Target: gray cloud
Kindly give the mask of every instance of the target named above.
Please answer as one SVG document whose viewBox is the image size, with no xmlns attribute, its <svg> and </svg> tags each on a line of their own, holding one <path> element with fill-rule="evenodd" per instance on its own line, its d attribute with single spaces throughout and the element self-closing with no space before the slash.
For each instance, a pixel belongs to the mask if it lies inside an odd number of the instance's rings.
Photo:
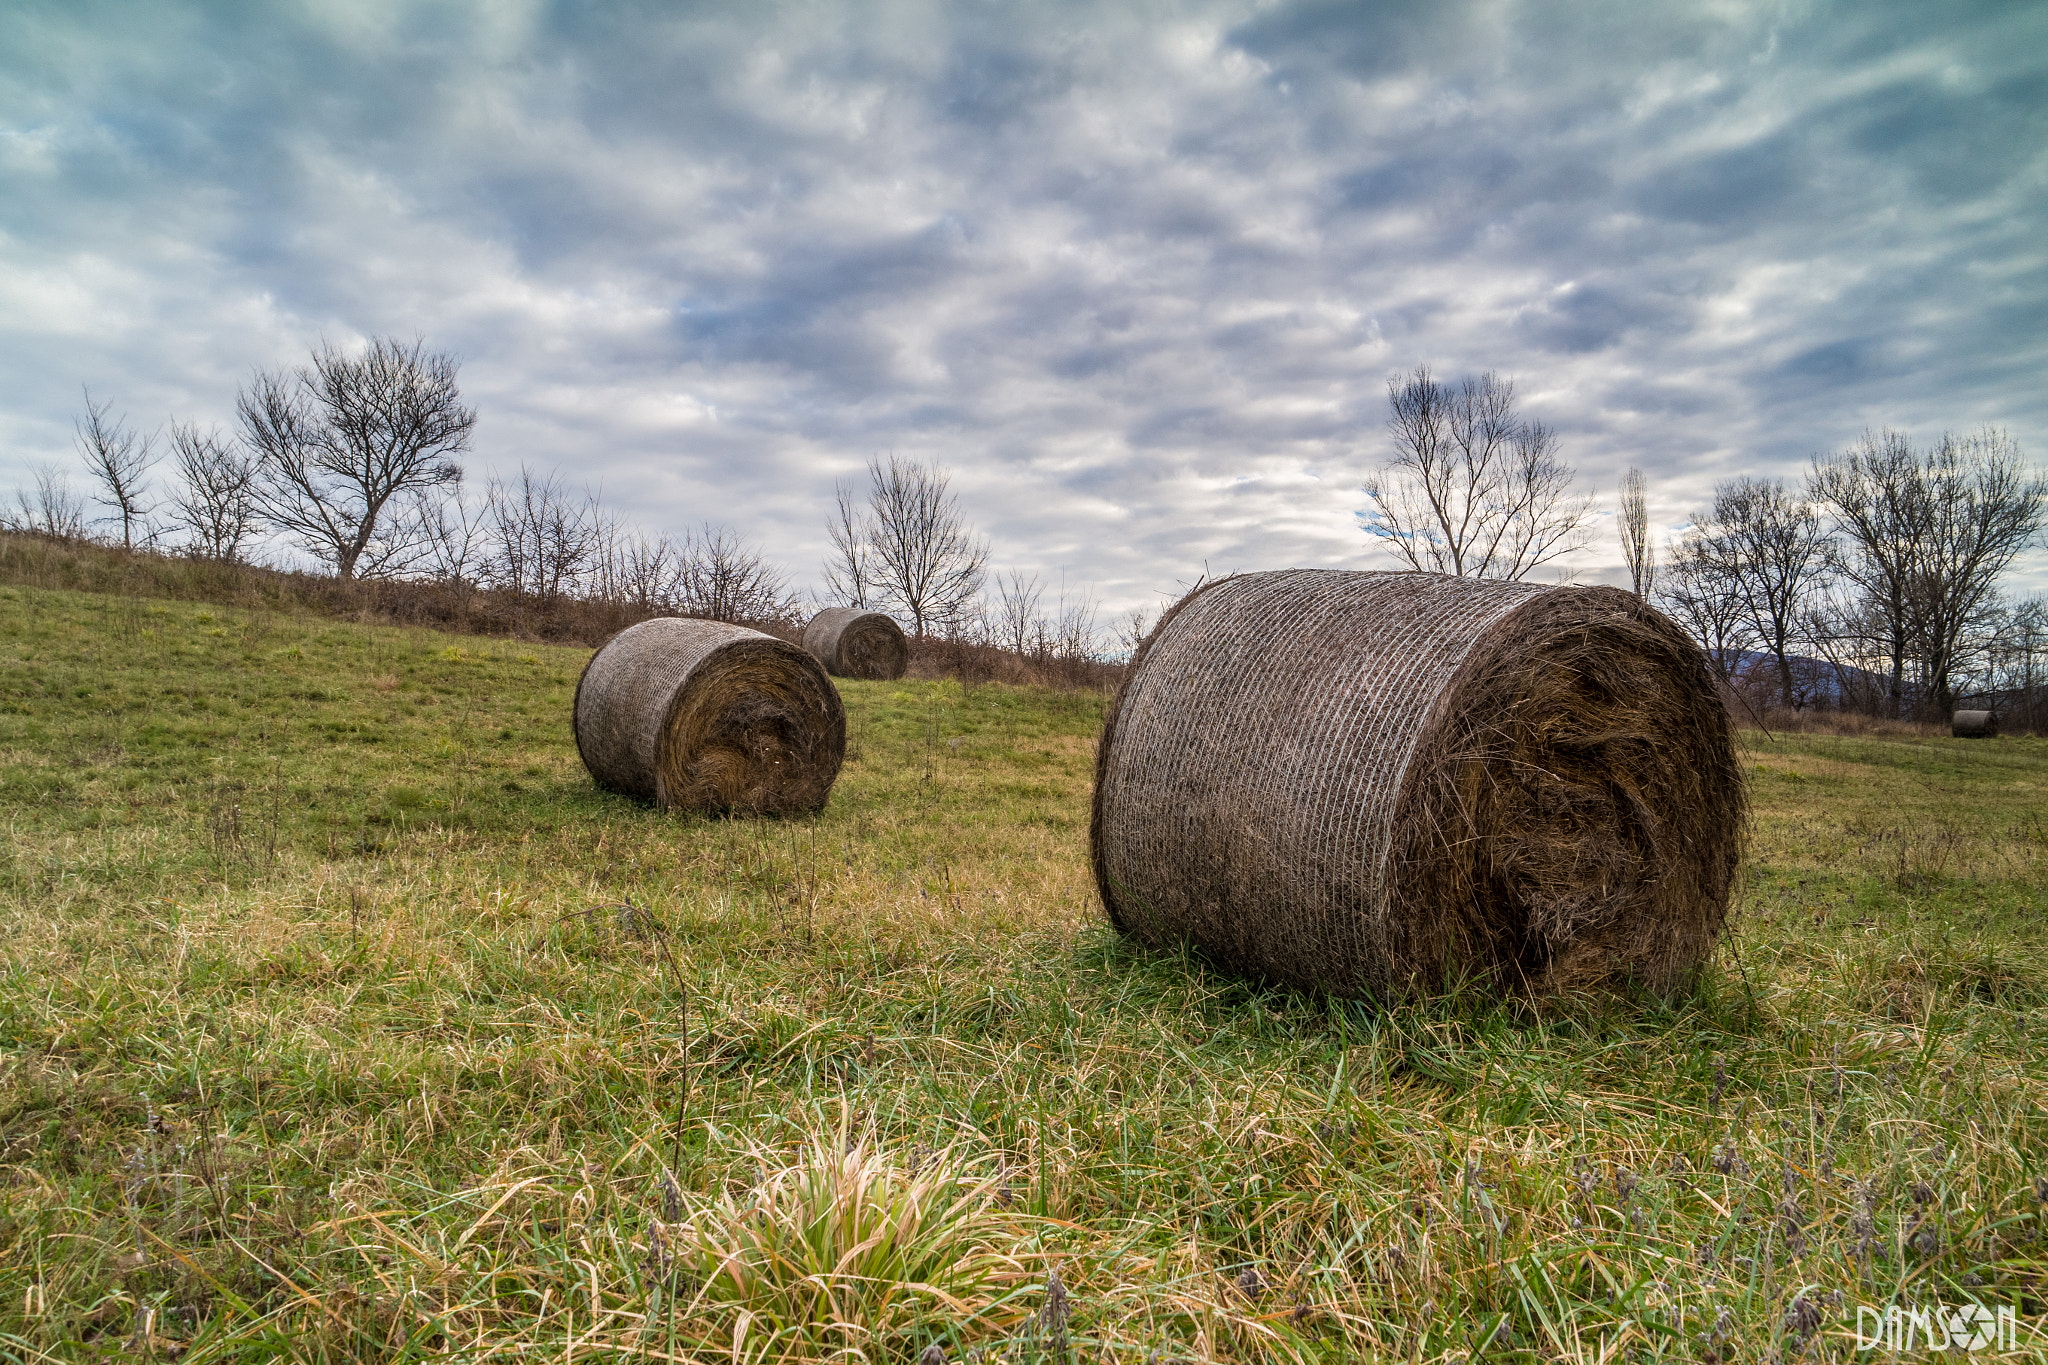
<svg viewBox="0 0 2048 1365">
<path fill-rule="evenodd" d="M 1630 463 L 1651 473 L 1655 519 L 1675 527 L 1729 473 L 1784 473 L 1877 423 L 1922 435 L 1995 421 L 2047 456 L 2048 18 L 2037 7 L 1665 6 L 1161 3 L 1140 7 L 387 5 L 25 5 L 0 18 L 0 476 L 66 451 L 81 381 L 151 425 L 169 414 L 224 422 L 249 371 L 298 360 L 312 341 L 394 332 L 458 350 L 482 416 L 478 471 L 559 464 L 656 530 L 726 520 L 804 576 L 816 566 L 832 484 L 887 450 L 946 462 L 1002 563 L 1095 585 L 1112 608 L 1149 599 L 1202 572 L 1293 563 L 1377 563 L 1354 523 L 1358 483 L 1383 453 L 1384 382 L 1414 364 L 1516 375 L 1529 412 L 1557 425 L 1589 488 L 1607 491 Z M 1576 565 L 1597 578 L 1619 563 L 1609 544 Z"/>
</svg>

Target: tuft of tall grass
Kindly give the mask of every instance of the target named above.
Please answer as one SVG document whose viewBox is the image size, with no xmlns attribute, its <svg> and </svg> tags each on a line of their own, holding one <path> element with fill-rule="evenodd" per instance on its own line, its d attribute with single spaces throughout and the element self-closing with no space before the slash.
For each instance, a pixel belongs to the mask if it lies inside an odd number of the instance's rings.
<svg viewBox="0 0 2048 1365">
<path fill-rule="evenodd" d="M 850 1135 L 844 1118 L 836 1130 L 813 1130 L 790 1164 L 771 1168 L 778 1155 L 763 1147 L 753 1149 L 762 1174 L 756 1184 L 728 1190 L 693 1213 L 678 1234 L 678 1267 L 698 1284 L 684 1316 L 706 1332 L 702 1345 L 753 1365 L 823 1358 L 876 1362 L 912 1359 L 927 1343 L 966 1343 L 1014 1324 L 1027 1315 L 1018 1302 L 1027 1277 L 1019 1218 L 995 1207 L 1005 1179 L 1000 1165 L 971 1159 L 953 1147 L 931 1153 L 907 1168 L 868 1133 Z"/>
</svg>

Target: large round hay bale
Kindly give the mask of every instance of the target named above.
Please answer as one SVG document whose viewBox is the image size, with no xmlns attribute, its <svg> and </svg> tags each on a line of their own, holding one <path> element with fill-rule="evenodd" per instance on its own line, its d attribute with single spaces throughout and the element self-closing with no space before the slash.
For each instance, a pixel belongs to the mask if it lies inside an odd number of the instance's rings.
<svg viewBox="0 0 2048 1365">
<path fill-rule="evenodd" d="M 845 746 L 845 711 L 836 689 L 815 659 L 797 646 L 748 628 L 698 619 L 656 618 L 623 630 L 593 655 L 578 682 L 573 711 L 575 738 L 582 758 L 598 785 L 671 808 L 768 813 L 810 812 L 823 806 L 841 765 Z"/>
<path fill-rule="evenodd" d="M 1445 989 L 1460 982 L 1545 992 L 1633 982 L 1668 991 L 1704 960 L 1727 917 L 1747 801 L 1728 719 L 1701 651 L 1674 625 L 1631 593 L 1605 588 L 1551 588 L 1419 574 L 1298 570 L 1237 576 L 1197 589 L 1169 612 L 1135 655 L 1101 733 L 1091 838 L 1095 875 L 1110 918 L 1122 931 L 1156 948 L 1191 942 L 1222 967 L 1279 983 L 1384 999 Z"/>
<path fill-rule="evenodd" d="M 909 646 L 900 625 L 886 614 L 855 608 L 840 607 L 823 609 L 806 625 L 802 637 L 803 647 L 822 662 L 829 673 L 846 678 L 884 681 L 902 678 L 908 666 Z"/>
<path fill-rule="evenodd" d="M 1959 710 L 1953 713 L 1952 737 L 1963 738 L 1994 738 L 1998 734 L 1995 714 L 1988 710 Z"/>
</svg>

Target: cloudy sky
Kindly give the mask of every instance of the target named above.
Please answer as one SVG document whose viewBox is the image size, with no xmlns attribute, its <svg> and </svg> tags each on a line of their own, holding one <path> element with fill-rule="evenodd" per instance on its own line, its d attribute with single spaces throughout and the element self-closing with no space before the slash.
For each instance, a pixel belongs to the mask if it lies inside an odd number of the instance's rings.
<svg viewBox="0 0 2048 1365">
<path fill-rule="evenodd" d="M 1923 438 L 1993 423 L 2048 457 L 2048 7 L 2037 3 L 1252 3 L 385 3 L 110 4 L 11 0 L 0 15 L 0 493 L 38 460 L 68 460 L 81 383 L 147 428 L 174 417 L 226 425 L 251 370 L 302 361 L 310 344 L 394 333 L 455 352 L 481 420 L 469 477 L 555 466 L 655 532 L 720 521 L 753 538 L 802 583 L 815 582 L 833 486 L 886 452 L 943 462 L 998 565 L 1094 588 L 1109 611 L 1152 602 L 1204 570 L 1385 563 L 1357 528 L 1361 481 L 1385 456 L 1386 380 L 1412 367 L 1507 373 L 1604 506 L 1629 464 L 1650 476 L 1653 520 L 1673 529 L 1722 477 L 1797 474 L 1809 455 L 1886 424 Z M 1587 582 L 1621 575 L 1609 517 L 1574 567 Z"/>
</svg>

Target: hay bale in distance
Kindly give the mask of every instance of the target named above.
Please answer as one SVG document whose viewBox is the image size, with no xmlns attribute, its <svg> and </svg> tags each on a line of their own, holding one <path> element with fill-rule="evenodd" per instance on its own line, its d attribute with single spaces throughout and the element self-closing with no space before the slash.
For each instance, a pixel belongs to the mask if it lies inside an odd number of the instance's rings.
<svg viewBox="0 0 2048 1365">
<path fill-rule="evenodd" d="M 840 607 L 823 609 L 805 627 L 802 637 L 803 647 L 822 662 L 828 672 L 835 676 L 868 680 L 894 680 L 903 677 L 908 665 L 909 653 L 907 641 L 899 624 L 886 614 L 855 608 Z"/>
<path fill-rule="evenodd" d="M 822 808 L 844 759 L 845 710 L 836 689 L 815 659 L 792 644 L 744 627 L 704 620 L 657 617 L 621 631 L 591 657 L 578 683 L 572 719 L 579 752 L 598 785 L 671 808 L 782 814 Z"/>
<path fill-rule="evenodd" d="M 1168 613 L 1136 653 L 1101 733 L 1091 839 L 1094 868 L 1107 913 L 1120 930 L 1155 948 L 1191 941 L 1222 967 L 1279 983 L 1384 999 L 1434 992 L 1457 980 L 1546 992 L 1634 982 L 1668 991 L 1705 959 L 1726 919 L 1747 807 L 1729 722 L 1701 652 L 1676 626 L 1632 594 L 1609 588 L 1553 588 L 1418 574 L 1296 570 L 1231 577 L 1195 590 Z"/>
<path fill-rule="evenodd" d="M 1994 738 L 1998 733 L 1995 714 L 1988 710 L 1958 710 L 1953 714 L 1952 737 L 1963 738 Z"/>
</svg>

